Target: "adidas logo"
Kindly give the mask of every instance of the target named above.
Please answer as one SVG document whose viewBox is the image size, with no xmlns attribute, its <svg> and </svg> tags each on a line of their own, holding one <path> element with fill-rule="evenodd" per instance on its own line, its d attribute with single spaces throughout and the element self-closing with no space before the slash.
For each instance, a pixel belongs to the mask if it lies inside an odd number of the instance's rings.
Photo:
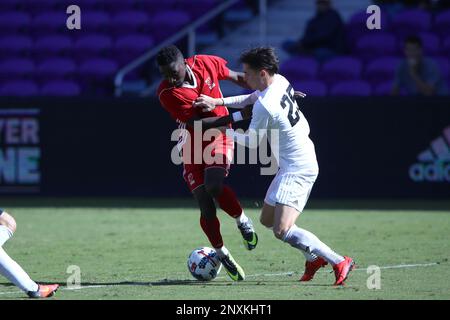
<svg viewBox="0 0 450 320">
<path fill-rule="evenodd" d="M 432 141 L 430 148 L 420 153 L 417 158 L 419 162 L 412 165 L 409 169 L 409 175 L 412 180 L 416 182 L 421 182 L 425 181 L 430 182 L 450 182 L 450 126 L 449 126 L 443 130 L 443 135 Z"/>
</svg>

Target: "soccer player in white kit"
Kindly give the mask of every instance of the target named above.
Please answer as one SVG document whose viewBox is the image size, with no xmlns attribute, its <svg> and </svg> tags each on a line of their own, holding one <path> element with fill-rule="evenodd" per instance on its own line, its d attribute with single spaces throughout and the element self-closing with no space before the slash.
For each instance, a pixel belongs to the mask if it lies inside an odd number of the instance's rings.
<svg viewBox="0 0 450 320">
<path fill-rule="evenodd" d="M 246 81 L 251 88 L 256 91 L 249 95 L 245 95 L 225 98 L 213 98 L 206 96 L 199 97 L 194 105 L 207 111 L 218 105 L 224 105 L 234 108 L 242 108 L 253 104 L 252 117 L 249 129 L 245 134 L 233 132 L 233 137 L 236 142 L 256 149 L 259 139 L 258 134 L 261 130 L 266 131 L 270 142 L 273 134 L 277 133 L 279 144 L 271 143 L 272 152 L 278 160 L 279 169 L 266 194 L 260 218 L 261 223 L 265 226 L 272 229 L 275 237 L 300 250 L 306 257 L 305 272 L 299 281 L 308 281 L 312 279 L 317 270 L 329 263 L 333 266 L 336 279 L 335 285 L 343 285 L 349 273 L 354 267 L 354 262 L 352 258 L 337 254 L 312 233 L 297 226 L 296 221 L 305 206 L 319 171 L 314 145 L 309 136 L 310 129 L 307 120 L 299 109 L 294 96 L 294 90 L 290 84 L 282 75 L 278 74 L 279 66 L 278 60 L 273 49 L 266 47 L 258 47 L 242 53 L 240 60 L 243 66 Z M 237 122 L 249 116 L 250 107 L 243 110 L 210 122 L 219 125 L 223 121 Z"/>
<path fill-rule="evenodd" d="M 45 298 L 53 296 L 59 286 L 58 284 L 52 284 L 46 285 L 38 284 L 32 280 L 19 264 L 9 257 L 3 248 L 3 244 L 9 239 L 11 238 L 16 229 L 16 221 L 11 215 L 1 209 L 0 210 L 0 273 L 22 290 L 31 298 Z"/>
</svg>

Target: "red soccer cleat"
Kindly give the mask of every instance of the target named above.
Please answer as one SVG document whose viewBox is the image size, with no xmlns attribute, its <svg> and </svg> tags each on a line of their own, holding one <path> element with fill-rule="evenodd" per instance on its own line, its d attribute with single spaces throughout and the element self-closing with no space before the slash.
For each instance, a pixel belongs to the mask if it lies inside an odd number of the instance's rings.
<svg viewBox="0 0 450 320">
<path fill-rule="evenodd" d="M 306 261 L 305 266 L 305 271 L 299 281 L 308 281 L 312 280 L 316 272 L 322 267 L 326 266 L 329 263 L 319 256 L 316 260 L 312 261 Z"/>
<path fill-rule="evenodd" d="M 349 274 L 353 269 L 355 267 L 355 263 L 352 258 L 345 256 L 344 257 L 344 261 L 341 262 L 333 266 L 333 269 L 335 273 L 336 281 L 334 284 L 336 286 L 340 285 L 344 285 L 344 282 L 347 278 Z"/>
<path fill-rule="evenodd" d="M 30 298 L 47 298 L 53 296 L 59 287 L 59 285 L 57 284 L 52 284 L 50 285 L 38 285 L 38 290 L 33 292 L 34 291 L 30 291 L 27 293 Z"/>
</svg>

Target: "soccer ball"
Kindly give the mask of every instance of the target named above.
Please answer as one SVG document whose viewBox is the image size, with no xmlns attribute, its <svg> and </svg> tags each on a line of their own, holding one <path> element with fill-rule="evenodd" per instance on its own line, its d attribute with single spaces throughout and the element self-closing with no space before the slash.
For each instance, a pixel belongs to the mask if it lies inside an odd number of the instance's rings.
<svg viewBox="0 0 450 320">
<path fill-rule="evenodd" d="M 214 279 L 218 275 L 220 271 L 222 266 L 220 261 L 218 260 L 217 253 L 214 249 L 207 247 L 201 247 L 193 250 L 189 256 L 187 263 L 188 268 L 192 276 L 198 280 L 203 281 L 210 281 Z"/>
</svg>

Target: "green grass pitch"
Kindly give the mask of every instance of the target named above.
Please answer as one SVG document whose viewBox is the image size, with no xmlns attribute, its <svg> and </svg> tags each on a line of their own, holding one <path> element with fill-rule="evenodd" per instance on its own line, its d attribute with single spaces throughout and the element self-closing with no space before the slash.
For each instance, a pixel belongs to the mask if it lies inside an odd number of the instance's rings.
<svg viewBox="0 0 450 320">
<path fill-rule="evenodd" d="M 63 285 L 53 299 L 146 299 L 150 300 L 241 299 L 432 299 L 450 299 L 450 212 L 446 209 L 423 210 L 419 209 L 393 210 L 375 203 L 372 207 L 383 209 L 346 209 L 339 205 L 309 206 L 298 220 L 298 225 L 313 232 L 339 253 L 353 257 L 359 267 L 351 273 L 344 287 L 333 287 L 334 276 L 329 266 L 321 270 L 310 283 L 297 282 L 304 269 L 304 257 L 300 252 L 277 239 L 258 222 L 259 209 L 252 205 L 246 205 L 246 212 L 254 221 L 260 240 L 258 247 L 252 251 L 246 251 L 234 221 L 222 211 L 218 212 L 225 244 L 246 272 L 247 280 L 238 283 L 232 282 L 223 269 L 216 280 L 205 283 L 194 280 L 186 269 L 187 257 L 193 248 L 210 245 L 199 226 L 199 212 L 190 201 L 171 207 L 173 201 L 161 201 L 156 203 L 122 200 L 110 202 L 80 199 L 67 205 L 61 200 L 49 200 L 36 206 L 29 202 L 14 201 L 1 204 L 15 217 L 18 224 L 17 232 L 3 247 L 37 282 L 55 282 Z M 0 276 L 0 299 L 22 299 L 26 296 L 4 278 Z M 73 264 L 81 269 L 81 288 L 75 290 L 65 287 L 71 274 L 66 271 Z M 380 266 L 380 289 L 369 289 L 367 267 L 373 265 Z"/>
</svg>

